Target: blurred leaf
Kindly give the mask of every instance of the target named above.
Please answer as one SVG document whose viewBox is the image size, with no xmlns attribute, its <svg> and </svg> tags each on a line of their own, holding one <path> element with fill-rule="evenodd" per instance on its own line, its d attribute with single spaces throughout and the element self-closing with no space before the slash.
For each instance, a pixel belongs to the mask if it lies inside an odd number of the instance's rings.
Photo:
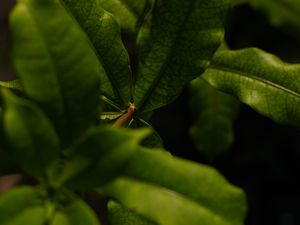
<svg viewBox="0 0 300 225">
<path fill-rule="evenodd" d="M 3 90 L 4 110 L 3 115 L 4 131 L 11 148 L 9 152 L 13 160 L 24 170 L 31 175 L 45 178 L 48 177 L 47 171 L 49 166 L 57 159 L 60 153 L 59 142 L 58 138 L 52 125 L 42 111 L 32 102 L 19 98 L 7 90 Z"/>
<path fill-rule="evenodd" d="M 61 208 L 56 212 L 52 222 L 51 225 L 100 225 L 100 222 L 98 221 L 97 216 L 90 207 L 87 203 L 78 198 L 73 198 L 75 199 L 70 200 L 70 202 L 62 208 Z"/>
<path fill-rule="evenodd" d="M 109 195 L 128 208 L 134 211 L 148 219 L 162 225 L 189 224 L 242 224 L 245 216 L 246 207 L 245 202 L 245 197 L 242 191 L 227 183 L 225 179 L 212 168 L 172 157 L 168 153 L 156 150 L 149 151 L 140 149 L 131 160 L 128 168 L 125 172 L 125 175 L 138 180 L 123 178 L 117 179 L 103 188 L 99 189 L 100 193 Z"/>
<path fill-rule="evenodd" d="M 270 20 L 271 24 L 274 26 L 279 27 L 288 32 L 293 36 L 300 40 L 300 1 L 298 0 L 248 0 L 249 2 L 254 8 L 263 12 L 267 15 Z"/>
<path fill-rule="evenodd" d="M 279 123 L 291 125 L 296 127 L 300 126 L 300 64 L 288 64 L 283 62 L 278 58 L 261 50 L 253 48 L 248 49 L 233 51 L 227 50 L 217 52 L 208 70 L 204 73 L 202 77 L 209 82 L 212 86 L 239 98 L 241 102 L 246 103 L 258 112 L 266 116 Z"/>
<path fill-rule="evenodd" d="M 229 95 L 219 91 L 212 87 L 205 81 L 201 78 L 197 78 L 191 82 L 190 89 L 190 109 L 194 118 L 194 123 L 190 131 L 192 139 L 197 149 L 202 152 L 211 159 L 219 154 L 224 152 L 230 148 L 234 139 L 234 135 L 233 124 L 239 110 L 239 103 L 237 99 Z"/>
<path fill-rule="evenodd" d="M 4 195 L 0 197 L 0 217 L 1 225 L 22 225 L 26 224 L 35 225 L 45 225 L 46 215 L 46 211 L 42 204 L 42 201 L 39 196 L 39 192 L 33 188 L 29 187 L 20 187 L 10 191 Z"/>
<path fill-rule="evenodd" d="M 143 112 L 153 110 L 169 103 L 175 99 L 180 93 L 185 85 L 190 81 L 201 74 L 209 64 L 210 60 L 222 41 L 224 33 L 224 23 L 230 2 L 226 0 L 202 0 L 198 1 L 192 0 L 183 1 L 179 0 L 165 1 L 161 0 L 157 0 L 154 5 L 151 24 L 146 23 L 147 29 L 142 29 L 139 35 L 139 42 L 141 66 L 140 72 L 137 74 L 135 90 L 135 99 L 138 111 Z"/>
<path fill-rule="evenodd" d="M 134 34 L 137 33 L 147 11 L 150 9 L 152 0 L 138 0 L 140 1 L 132 0 L 99 0 L 99 4 L 106 10 L 114 15 L 121 27 L 126 32 L 130 34 Z"/>
<path fill-rule="evenodd" d="M 85 34 L 56 0 L 19 0 L 11 15 L 10 20 L 12 43 L 12 54 L 15 70 L 18 76 L 26 94 L 40 104 L 50 118 L 64 143 L 64 147 L 69 144 L 83 133 L 91 124 L 95 124 L 98 120 L 99 110 L 99 78 L 100 74 L 99 65 L 97 58 L 90 46 Z"/>
<path fill-rule="evenodd" d="M 100 62 L 105 72 L 103 72 L 101 78 L 102 90 L 104 95 L 118 104 L 122 108 L 126 107 L 129 103 L 132 97 L 132 78 L 128 53 L 122 43 L 120 29 L 117 23 L 110 13 L 103 10 L 97 0 L 61 0 L 61 1 L 74 17 L 86 33 L 89 39 L 92 44 Z"/>
<path fill-rule="evenodd" d="M 10 81 L 0 81 L 0 86 L 6 88 L 8 88 L 13 91 L 17 93 L 21 93 L 24 92 L 23 88 L 19 80 L 12 80 Z"/>
<path fill-rule="evenodd" d="M 119 204 L 113 201 L 110 201 L 108 204 L 108 217 L 110 225 L 154 225 L 154 223 L 147 220 L 146 219 L 139 216 L 135 213 L 123 207 Z"/>
<path fill-rule="evenodd" d="M 82 139 L 71 151 L 69 159 L 65 163 L 63 171 L 58 171 L 59 177 L 57 183 L 59 185 L 66 181 L 74 188 L 84 188 L 97 187 L 109 181 L 119 175 L 123 170 L 129 160 L 137 149 L 139 142 L 149 134 L 149 130 L 144 129 L 134 130 L 119 129 L 106 127 L 99 127 L 97 128 L 91 128 Z"/>
<path fill-rule="evenodd" d="M 24 187 L 20 187 L 10 191 L 0 198 L 0 217 L 1 225 L 22 225 L 26 224 L 35 225 L 81 225 L 100 225 L 95 214 L 85 202 L 75 197 L 70 198 L 66 195 L 64 205 L 59 202 L 53 203 L 47 196 L 47 191 L 41 188 Z"/>
</svg>

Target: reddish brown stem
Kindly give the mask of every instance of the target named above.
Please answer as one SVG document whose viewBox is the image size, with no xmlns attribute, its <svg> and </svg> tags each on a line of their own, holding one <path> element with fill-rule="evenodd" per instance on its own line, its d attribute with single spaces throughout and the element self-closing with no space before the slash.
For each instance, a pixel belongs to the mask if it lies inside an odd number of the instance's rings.
<svg viewBox="0 0 300 225">
<path fill-rule="evenodd" d="M 132 118 L 135 111 L 135 109 L 134 105 L 130 105 L 128 108 L 127 113 L 124 114 L 118 119 L 116 121 L 112 126 L 113 127 L 120 127 L 127 121 L 131 118 Z"/>
</svg>

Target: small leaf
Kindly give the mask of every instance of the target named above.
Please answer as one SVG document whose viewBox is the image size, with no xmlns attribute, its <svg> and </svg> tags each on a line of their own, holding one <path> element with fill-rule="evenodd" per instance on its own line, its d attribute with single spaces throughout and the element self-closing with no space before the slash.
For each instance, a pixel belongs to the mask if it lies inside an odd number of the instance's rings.
<svg viewBox="0 0 300 225">
<path fill-rule="evenodd" d="M 96 215 L 90 207 L 83 201 L 77 198 L 75 198 L 62 208 L 60 209 L 56 212 L 52 222 L 51 225 L 100 225 Z"/>
<path fill-rule="evenodd" d="M 132 211 L 129 210 L 123 207 L 119 204 L 113 201 L 110 201 L 108 204 L 108 217 L 110 225 L 155 225 L 155 223 L 149 221 L 144 218 L 143 218 Z"/>
<path fill-rule="evenodd" d="M 209 82 L 212 86 L 239 98 L 241 102 L 246 103 L 258 112 L 266 116 L 279 123 L 291 125 L 296 127 L 300 127 L 300 64 L 288 64 L 283 62 L 278 58 L 261 50 L 253 48 L 246 49 L 233 51 L 227 50 L 217 52 L 212 63 L 209 68 L 202 77 Z"/>
<path fill-rule="evenodd" d="M 109 195 L 118 201 L 123 205 L 150 220 L 162 225 L 201 224 L 210 224 L 214 225 L 221 224 L 242 224 L 245 216 L 246 205 L 245 204 L 245 197 L 242 191 L 228 184 L 225 179 L 212 168 L 172 157 L 168 153 L 155 150 L 146 150 L 140 149 L 131 160 L 129 165 L 124 174 L 135 179 L 120 178 L 99 189 L 99 193 Z"/>
<path fill-rule="evenodd" d="M 100 225 L 95 214 L 86 203 L 76 197 L 64 196 L 64 204 L 58 201 L 54 203 L 47 195 L 47 191 L 43 188 L 21 187 L 10 191 L 0 198 L 0 217 L 1 225 L 22 225 L 26 224 L 35 225 L 47 225 L 45 224 L 54 225 Z"/>
<path fill-rule="evenodd" d="M 117 103 L 122 108 L 128 105 L 132 97 L 132 78 L 128 53 L 122 43 L 120 29 L 117 23 L 110 13 L 107 12 L 100 7 L 101 4 L 97 3 L 97 0 L 61 0 L 61 1 L 74 17 L 86 33 L 96 52 L 99 60 L 105 72 L 101 76 L 103 94 L 110 99 Z"/>
<path fill-rule="evenodd" d="M 90 46 L 90 44 L 81 28 L 76 24 L 60 4 L 55 0 L 19 0 L 12 13 L 10 19 L 10 24 L 12 36 L 12 54 L 15 70 L 27 96 L 39 103 L 45 111 L 53 123 L 63 143 L 63 147 L 69 145 L 72 141 L 78 137 L 90 126 L 98 122 L 99 108 L 99 87 L 100 67 L 96 56 Z"/>
<path fill-rule="evenodd" d="M 82 139 L 71 151 L 69 158 L 65 164 L 63 171 L 58 171 L 60 177 L 57 182 L 59 186 L 64 182 L 68 181 L 69 184 L 74 188 L 83 188 L 96 187 L 109 181 L 119 175 L 123 170 L 129 160 L 137 149 L 139 142 L 149 134 L 149 130 L 143 129 L 131 131 L 131 130 L 111 128 L 107 127 L 99 127 L 95 128 L 91 128 Z"/>
<path fill-rule="evenodd" d="M 31 175 L 45 178 L 48 177 L 47 171 L 49 166 L 57 159 L 60 153 L 59 142 L 58 138 L 52 125 L 42 111 L 33 103 L 27 100 L 22 99 L 16 96 L 7 90 L 3 90 L 4 110 L 3 115 L 4 119 L 4 131 L 8 141 L 12 149 L 10 152 L 12 159 L 25 171 Z"/>
<path fill-rule="evenodd" d="M 146 13 L 150 8 L 152 3 L 151 4 L 151 0 L 138 0 L 140 1 L 132 0 L 100 0 L 99 3 L 104 9 L 113 14 L 116 18 L 122 29 L 126 31 L 128 33 L 133 34 L 137 33 Z"/>
<path fill-rule="evenodd" d="M 45 209 L 42 204 L 42 201 L 39 196 L 39 192 L 35 189 L 30 187 L 20 187 L 10 191 L 3 196 L 0 197 L 0 217 L 1 225 L 22 225 L 26 224 L 35 225 L 45 225 L 46 213 Z"/>
<path fill-rule="evenodd" d="M 179 0 L 166 1 L 158 0 L 154 4 L 152 20 L 145 23 L 146 28 L 142 27 L 138 41 L 141 64 L 140 72 L 137 74 L 134 97 L 138 111 L 143 112 L 153 110 L 169 103 L 175 99 L 181 92 L 183 88 L 187 83 L 201 74 L 209 64 L 210 60 L 222 41 L 224 33 L 224 23 L 229 5 L 228 0 L 189 0 L 185 1 Z"/>
<path fill-rule="evenodd" d="M 200 151 L 206 154 L 210 159 L 227 150 L 230 148 L 233 142 L 234 136 L 233 124 L 239 110 L 239 103 L 237 99 L 232 96 L 217 90 L 209 85 L 201 78 L 197 78 L 190 83 L 190 108 L 195 121 L 190 131 L 191 136 L 196 147 Z"/>
</svg>

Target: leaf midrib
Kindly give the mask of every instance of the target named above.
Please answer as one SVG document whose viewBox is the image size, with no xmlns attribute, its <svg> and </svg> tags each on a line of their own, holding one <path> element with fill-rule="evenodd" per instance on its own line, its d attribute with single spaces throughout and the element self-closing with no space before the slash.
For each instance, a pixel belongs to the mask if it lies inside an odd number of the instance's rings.
<svg viewBox="0 0 300 225">
<path fill-rule="evenodd" d="M 98 51 L 92 41 L 90 36 L 85 31 L 84 25 L 79 22 L 73 14 L 69 8 L 63 1 L 64 0 L 60 0 L 60 2 L 68 13 L 72 19 L 79 27 L 86 37 L 87 40 L 91 48 L 97 57 L 105 72 L 107 77 L 111 84 L 114 92 L 117 96 L 118 100 L 119 98 L 125 106 L 129 103 L 125 101 L 125 100 L 118 86 L 116 81 L 112 75 L 113 74 L 110 68 L 107 64 L 104 59 L 98 52 Z M 97 2 L 93 1 L 93 7 L 90 8 L 89 16 L 86 19 L 87 21 L 90 16 L 93 10 L 98 8 L 98 7 L 102 9 L 103 11 L 103 16 L 106 12 L 110 15 L 112 15 L 98 5 Z M 120 104 L 114 103 L 116 104 L 121 108 L 122 106 L 118 105 Z M 132 86 L 130 89 L 132 90 Z M 119 60 L 118 58 L 117 63 Z"/>
<path fill-rule="evenodd" d="M 39 24 L 36 19 L 33 12 L 31 11 L 30 6 L 28 6 L 25 4 L 23 4 L 26 9 L 27 7 L 28 13 L 28 14 L 32 19 L 33 23 L 35 24 L 37 29 L 36 29 L 39 34 L 41 38 L 43 43 L 46 50 L 46 53 L 48 56 L 51 66 L 53 69 L 55 75 L 54 77 L 56 81 L 57 85 L 57 89 L 62 101 L 63 106 L 63 110 L 62 112 L 64 116 L 64 120 L 65 120 L 67 124 L 66 124 L 69 129 L 68 128 L 68 132 L 69 134 L 71 139 L 73 139 L 73 134 L 72 129 L 71 122 L 69 118 L 69 110 L 66 103 L 66 98 L 64 95 L 58 74 L 59 74 L 57 68 L 56 70 L 56 65 L 55 61 L 50 52 L 51 52 L 48 44 L 44 35 L 40 28 Z"/>
<path fill-rule="evenodd" d="M 166 69 L 167 69 L 168 63 L 173 56 L 174 55 L 173 53 L 177 51 L 176 45 L 180 40 L 182 32 L 180 32 L 185 26 L 191 15 L 190 11 L 191 12 L 194 8 L 195 2 L 195 0 L 190 3 L 190 4 L 185 15 L 186 15 L 180 26 L 179 25 L 176 34 L 177 32 L 177 34 L 173 42 L 166 59 L 158 73 L 150 87 L 140 102 L 138 107 L 137 108 L 141 111 L 142 111 L 152 94 L 157 87 L 161 79 L 162 79 Z M 157 1 L 154 3 L 157 4 Z"/>
<path fill-rule="evenodd" d="M 276 89 L 278 89 L 291 95 L 292 95 L 297 98 L 300 98 L 300 93 L 298 93 L 295 91 L 287 88 L 281 85 L 275 83 L 271 81 L 265 79 L 254 74 L 255 75 L 245 72 L 246 71 L 241 71 L 233 68 L 222 66 L 215 64 L 212 63 L 208 68 L 209 69 L 217 70 L 231 73 L 240 75 L 261 83 L 268 85 Z"/>
</svg>

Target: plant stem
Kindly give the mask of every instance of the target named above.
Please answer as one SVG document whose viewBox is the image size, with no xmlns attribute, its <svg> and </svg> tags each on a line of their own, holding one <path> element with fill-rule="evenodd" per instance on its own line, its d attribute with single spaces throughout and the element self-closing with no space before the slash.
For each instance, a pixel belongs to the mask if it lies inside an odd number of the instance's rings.
<svg viewBox="0 0 300 225">
<path fill-rule="evenodd" d="M 126 121 L 133 117 L 134 114 L 136 109 L 135 110 L 135 106 L 132 104 L 130 104 L 128 108 L 127 113 L 123 114 L 120 118 L 118 118 L 114 124 L 113 123 L 112 127 L 119 127 L 123 125 Z"/>
</svg>

